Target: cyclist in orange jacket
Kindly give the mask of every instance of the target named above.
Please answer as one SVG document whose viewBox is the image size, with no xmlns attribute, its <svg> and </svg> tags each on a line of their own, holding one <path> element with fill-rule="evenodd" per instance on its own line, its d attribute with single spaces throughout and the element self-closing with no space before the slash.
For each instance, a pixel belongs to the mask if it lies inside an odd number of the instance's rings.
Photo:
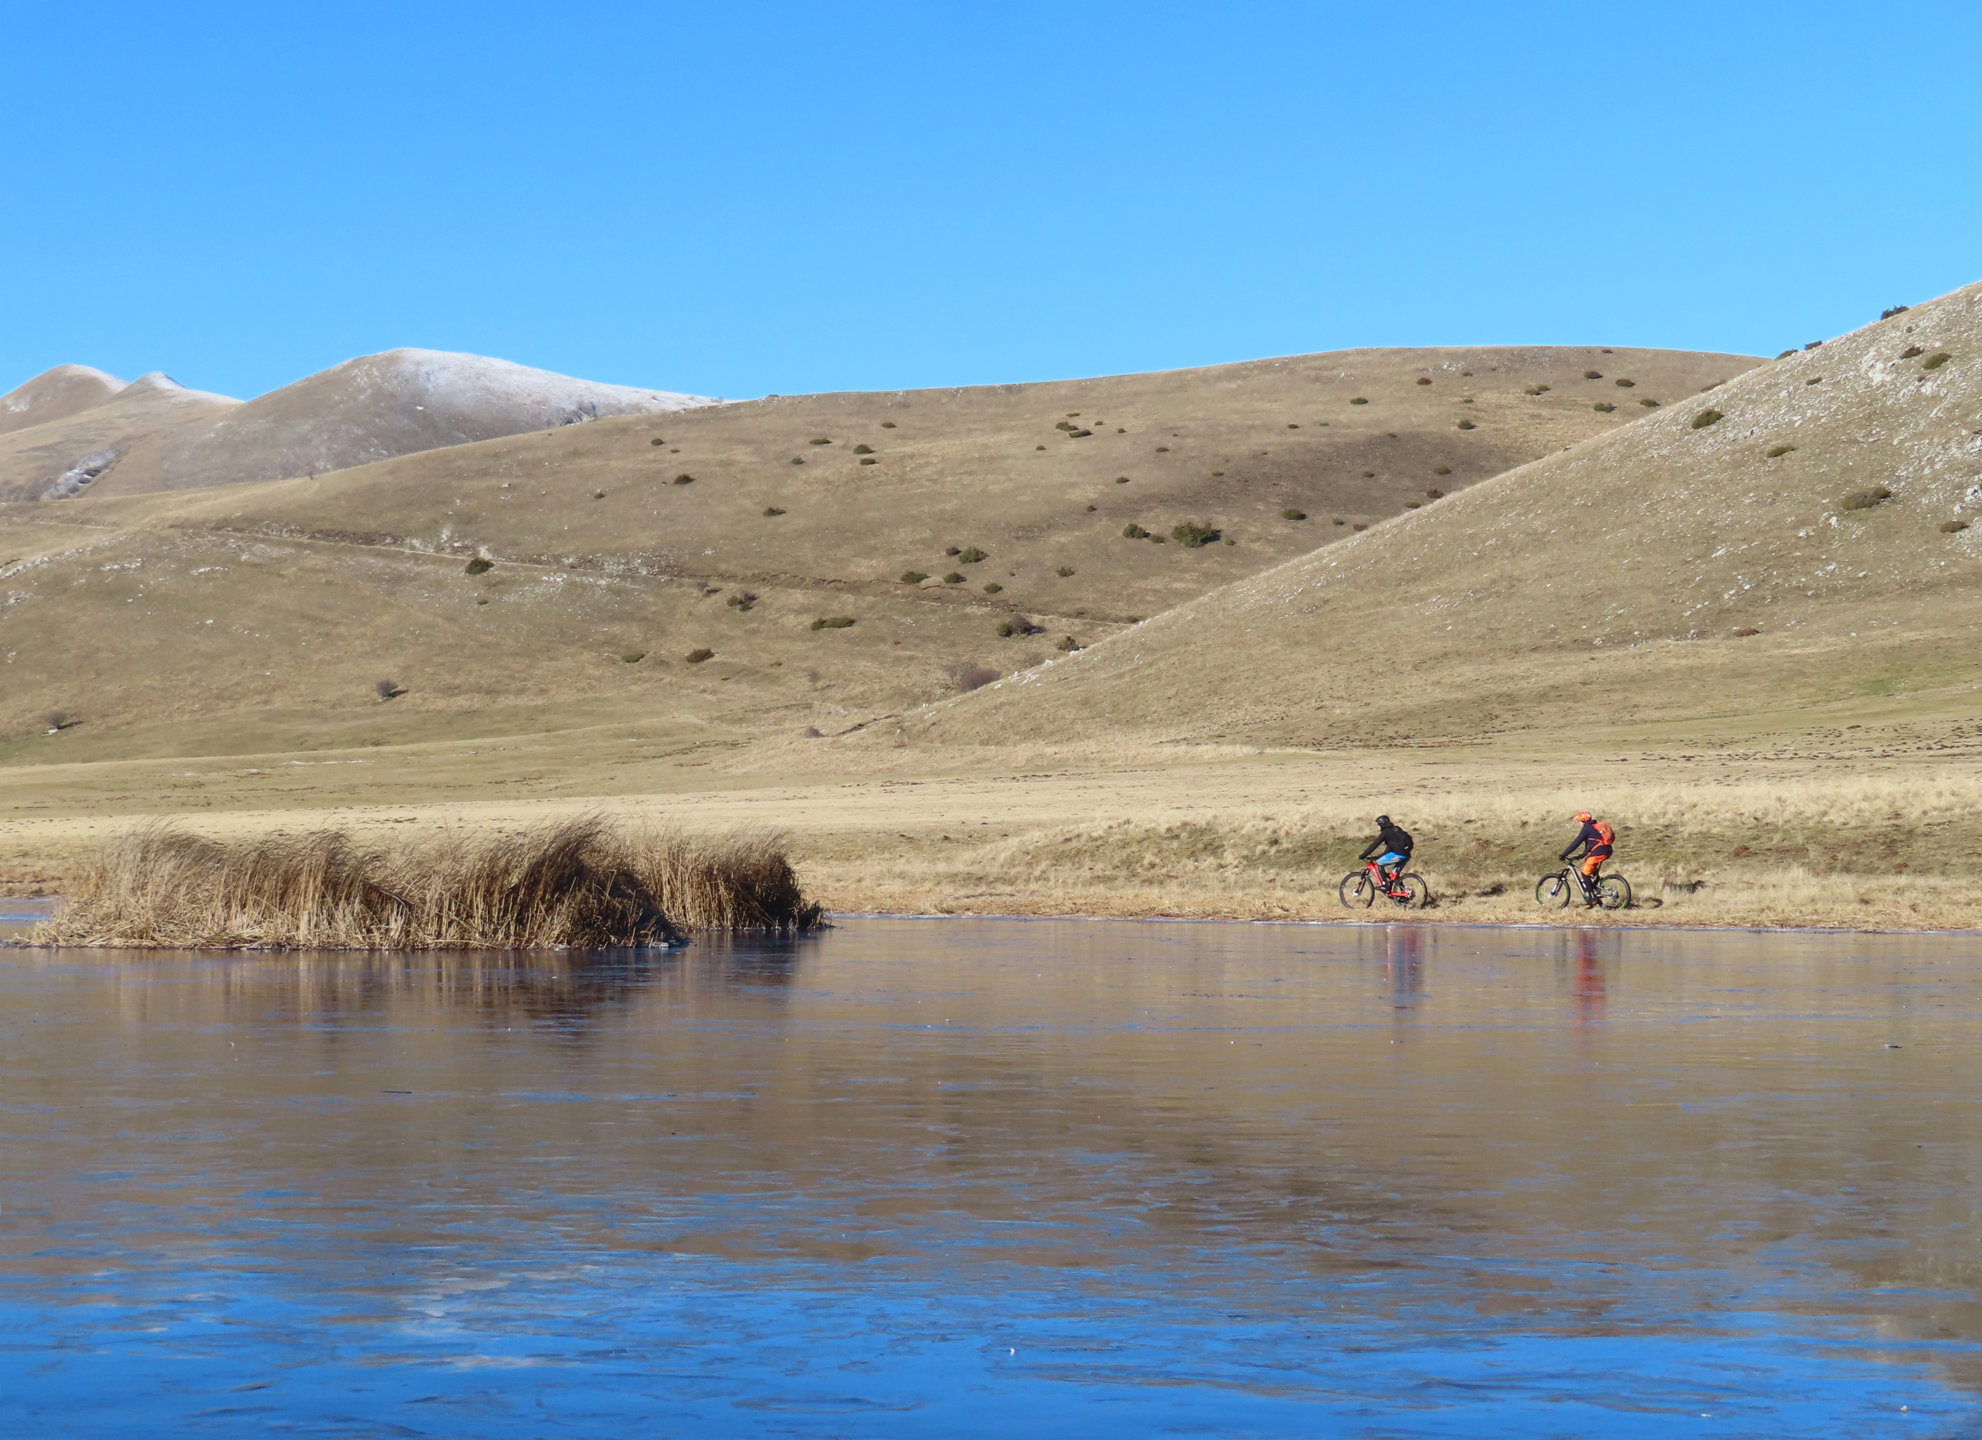
<svg viewBox="0 0 1982 1440">
<path fill-rule="evenodd" d="M 1594 881 L 1604 861 L 1612 857 L 1615 834 L 1613 827 L 1606 822 L 1594 819 L 1589 811 L 1581 811 L 1572 817 L 1580 826 L 1579 832 L 1559 858 L 1567 863 L 1581 849 L 1581 871 L 1586 883 Z M 1589 898 L 1585 905 L 1595 905 L 1597 901 Z"/>
</svg>

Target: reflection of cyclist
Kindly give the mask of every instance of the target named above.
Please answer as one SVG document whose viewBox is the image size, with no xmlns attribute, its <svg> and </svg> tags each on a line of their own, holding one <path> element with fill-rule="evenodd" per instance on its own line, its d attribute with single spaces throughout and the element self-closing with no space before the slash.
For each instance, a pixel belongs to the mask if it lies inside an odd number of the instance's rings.
<svg viewBox="0 0 1982 1440">
<path fill-rule="evenodd" d="M 1379 834 L 1359 855 L 1359 860 L 1366 862 L 1375 857 L 1380 868 L 1386 889 L 1394 887 L 1397 874 L 1410 859 L 1414 843 L 1410 833 L 1393 823 L 1388 815 L 1376 817 Z"/>
<path fill-rule="evenodd" d="M 1582 811 L 1572 817 L 1581 827 L 1577 835 L 1559 857 L 1564 862 L 1570 861 L 1579 848 L 1583 851 L 1581 867 L 1586 893 L 1597 876 L 1603 862 L 1612 857 L 1615 832 L 1608 823 L 1594 819 L 1590 812 Z M 1596 898 L 1586 898 L 1586 906 L 1597 904 Z"/>
</svg>

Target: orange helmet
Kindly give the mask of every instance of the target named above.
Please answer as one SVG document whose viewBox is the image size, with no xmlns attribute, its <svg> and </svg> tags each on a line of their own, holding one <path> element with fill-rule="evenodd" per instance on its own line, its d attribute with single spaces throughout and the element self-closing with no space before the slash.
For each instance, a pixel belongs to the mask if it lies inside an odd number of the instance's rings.
<svg viewBox="0 0 1982 1440">
<path fill-rule="evenodd" d="M 1593 818 L 1591 812 L 1585 811 L 1580 811 L 1571 818 L 1576 822 L 1585 823 L 1591 822 Z"/>
</svg>

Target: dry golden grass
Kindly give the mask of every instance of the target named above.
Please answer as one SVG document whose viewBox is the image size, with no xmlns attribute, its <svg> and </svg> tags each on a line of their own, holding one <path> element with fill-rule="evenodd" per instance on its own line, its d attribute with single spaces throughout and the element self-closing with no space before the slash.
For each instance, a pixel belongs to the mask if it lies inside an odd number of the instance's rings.
<svg viewBox="0 0 1982 1440">
<path fill-rule="evenodd" d="M 705 848 L 665 830 L 622 831 L 593 816 L 579 816 L 503 835 L 444 833 L 365 846 L 337 829 L 219 841 L 158 824 L 133 830 L 86 855 L 62 911 L 34 931 L 29 943 L 115 947 L 393 949 L 596 947 L 674 943 L 690 928 L 806 927 L 818 922 L 818 907 L 805 899 L 775 835 L 740 834 Z"/>
</svg>

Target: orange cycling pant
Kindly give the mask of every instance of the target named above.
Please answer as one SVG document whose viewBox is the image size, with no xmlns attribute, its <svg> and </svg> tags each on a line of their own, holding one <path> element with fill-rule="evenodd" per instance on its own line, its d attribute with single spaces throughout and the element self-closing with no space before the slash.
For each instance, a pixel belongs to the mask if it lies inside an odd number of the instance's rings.
<svg viewBox="0 0 1982 1440">
<path fill-rule="evenodd" d="M 1612 856 L 1612 846 L 1599 846 L 1589 851 L 1582 861 L 1581 871 L 1585 878 L 1594 878 L 1603 862 Z"/>
</svg>

